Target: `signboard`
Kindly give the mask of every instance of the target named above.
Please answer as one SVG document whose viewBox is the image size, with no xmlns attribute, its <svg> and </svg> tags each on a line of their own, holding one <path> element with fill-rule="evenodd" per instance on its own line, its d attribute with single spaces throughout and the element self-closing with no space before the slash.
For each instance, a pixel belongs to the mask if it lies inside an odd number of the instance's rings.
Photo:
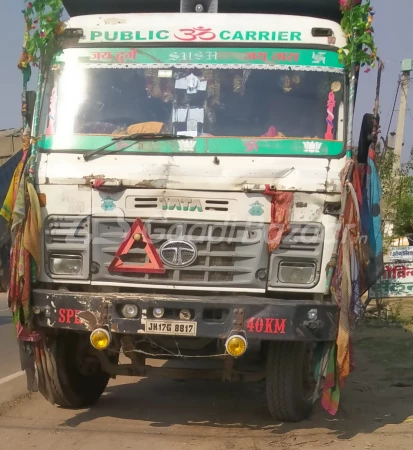
<svg viewBox="0 0 413 450">
<path fill-rule="evenodd" d="M 223 41 L 242 42 L 247 41 L 252 42 L 256 41 L 265 42 L 294 42 L 298 43 L 302 41 L 302 33 L 299 31 L 292 31 L 288 30 L 284 31 L 264 30 L 238 30 L 218 29 L 207 27 L 196 26 L 185 28 L 179 28 L 171 30 L 165 29 L 139 30 L 91 30 L 89 35 L 86 39 L 91 42 L 140 42 L 144 41 L 155 42 L 164 41 L 199 42 Z"/>
<path fill-rule="evenodd" d="M 402 261 L 411 262 L 413 261 L 413 246 L 404 246 L 402 247 L 392 247 L 390 251 L 390 258 L 392 262 Z"/>
<path fill-rule="evenodd" d="M 191 43 L 197 44 L 222 43 L 244 45 L 264 44 L 293 45 L 305 47 L 307 45 L 317 48 L 332 46 L 334 50 L 346 46 L 346 39 L 339 23 L 329 22 L 316 17 L 303 17 L 303 12 L 298 16 L 273 15 L 211 14 L 146 14 L 142 17 L 138 14 L 106 16 L 100 11 L 96 17 L 86 16 L 75 17 L 70 20 L 70 27 L 82 29 L 83 34 L 79 41 L 79 45 L 105 43 L 127 45 L 141 44 L 145 45 L 157 43 L 162 45 L 168 42 Z M 327 27 L 332 32 L 317 34 L 312 29 L 323 29 Z"/>
<path fill-rule="evenodd" d="M 97 68 L 123 64 L 124 68 L 143 67 L 154 67 L 160 68 L 163 63 L 167 67 L 186 67 L 190 65 L 196 67 L 204 64 L 220 68 L 225 67 L 237 69 L 265 66 L 266 69 L 292 69 L 303 70 L 307 69 L 342 72 L 343 64 L 339 61 L 338 52 L 322 50 L 277 48 L 271 49 L 259 47 L 251 48 L 204 48 L 192 47 L 188 48 L 170 47 L 162 48 L 154 47 L 152 48 L 105 48 L 66 50 L 55 59 L 57 64 L 76 58 L 79 63 Z"/>
<path fill-rule="evenodd" d="M 413 262 L 392 263 L 385 264 L 383 277 L 381 278 L 379 282 L 370 289 L 369 294 L 371 298 L 413 297 Z"/>
</svg>

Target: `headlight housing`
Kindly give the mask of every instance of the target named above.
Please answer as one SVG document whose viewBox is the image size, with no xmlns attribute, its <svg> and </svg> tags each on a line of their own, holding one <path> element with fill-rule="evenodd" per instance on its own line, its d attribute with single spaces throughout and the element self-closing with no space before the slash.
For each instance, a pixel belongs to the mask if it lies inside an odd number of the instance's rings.
<svg viewBox="0 0 413 450">
<path fill-rule="evenodd" d="M 316 287 L 320 281 L 323 252 L 325 237 L 325 230 L 322 223 L 296 223 L 292 222 L 290 225 L 290 232 L 284 235 L 280 244 L 270 256 L 270 261 L 268 275 L 268 288 L 272 290 L 295 289 L 312 289 Z M 324 289 L 324 286 L 320 286 L 319 290 Z"/>
<path fill-rule="evenodd" d="M 90 279 L 91 271 L 91 219 L 89 216 L 49 215 L 44 222 L 44 248 L 43 252 L 44 264 L 44 270 L 40 275 L 40 281 L 45 282 L 49 282 L 52 280 L 74 280 L 84 282 Z"/>
<path fill-rule="evenodd" d="M 83 260 L 81 255 L 65 254 L 50 254 L 49 259 L 49 265 L 50 271 L 53 275 L 57 275 L 78 276 L 82 275 L 83 264 Z"/>
<path fill-rule="evenodd" d="M 316 277 L 316 264 L 313 262 L 296 262 L 282 261 L 279 265 L 278 273 L 278 277 L 281 283 L 295 284 L 304 285 L 312 285 Z"/>
</svg>

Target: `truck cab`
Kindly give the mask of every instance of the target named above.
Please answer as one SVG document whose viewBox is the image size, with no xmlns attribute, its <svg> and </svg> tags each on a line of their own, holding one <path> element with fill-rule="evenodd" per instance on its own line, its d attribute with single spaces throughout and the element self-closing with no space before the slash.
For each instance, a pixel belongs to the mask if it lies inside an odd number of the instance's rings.
<svg viewBox="0 0 413 450">
<path fill-rule="evenodd" d="M 37 189 L 42 199 L 42 267 L 32 295 L 35 324 L 47 337 L 54 370 L 44 369 L 44 376 L 54 379 L 47 399 L 64 407 L 85 407 L 98 400 L 111 376 L 126 375 L 253 381 L 266 381 L 268 408 L 273 417 L 286 421 L 299 421 L 310 415 L 317 382 L 314 369 L 321 346 L 336 339 L 338 324 L 338 306 L 331 299 L 326 271 L 332 258 L 341 203 L 341 176 L 345 162 L 348 96 L 348 78 L 337 51 L 346 45 L 337 1 L 198 1 L 64 0 L 70 19 L 63 34 L 63 50 L 54 58 L 40 93 L 42 100 L 37 115 L 40 125 L 36 174 Z M 128 360 L 118 362 L 122 353 Z"/>
</svg>

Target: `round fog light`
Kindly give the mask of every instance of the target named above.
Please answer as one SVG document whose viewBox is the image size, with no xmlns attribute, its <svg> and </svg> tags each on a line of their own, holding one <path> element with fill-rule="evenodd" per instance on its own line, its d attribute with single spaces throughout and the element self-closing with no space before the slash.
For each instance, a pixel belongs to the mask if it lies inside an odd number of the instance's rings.
<svg viewBox="0 0 413 450">
<path fill-rule="evenodd" d="M 139 310 L 137 306 L 133 304 L 127 304 L 123 306 L 121 311 L 123 316 L 126 318 L 134 318 L 138 316 Z"/>
<path fill-rule="evenodd" d="M 153 316 L 158 319 L 162 318 L 164 315 L 164 308 L 154 308 L 153 311 Z"/>
<path fill-rule="evenodd" d="M 95 349 L 102 350 L 106 349 L 109 346 L 110 342 L 110 336 L 109 332 L 105 329 L 101 328 L 99 328 L 91 332 L 90 339 L 90 341 L 92 345 Z"/>
<path fill-rule="evenodd" d="M 228 353 L 229 354 L 234 357 L 238 357 L 243 355 L 247 349 L 247 343 L 246 339 L 242 336 L 238 335 L 233 335 L 227 339 L 225 346 Z"/>
</svg>

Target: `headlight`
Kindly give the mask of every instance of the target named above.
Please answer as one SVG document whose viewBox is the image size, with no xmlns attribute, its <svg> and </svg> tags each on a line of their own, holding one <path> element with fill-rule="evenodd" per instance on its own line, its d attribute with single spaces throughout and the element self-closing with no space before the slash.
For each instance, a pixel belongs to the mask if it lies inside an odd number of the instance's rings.
<svg viewBox="0 0 413 450">
<path fill-rule="evenodd" d="M 55 275 L 61 275 L 78 276 L 82 274 L 82 268 L 83 264 L 81 255 L 51 254 L 49 258 L 49 265 L 51 273 Z"/>
<path fill-rule="evenodd" d="M 164 315 L 164 308 L 154 308 L 153 311 L 153 316 L 157 319 L 161 319 Z"/>
<path fill-rule="evenodd" d="M 314 282 L 316 274 L 316 263 L 294 262 L 288 262 L 282 261 L 279 266 L 278 278 L 282 283 L 295 284 L 311 284 Z"/>
<path fill-rule="evenodd" d="M 129 319 L 137 317 L 139 313 L 139 308 L 134 304 L 126 304 L 122 307 L 121 311 L 124 317 Z"/>
</svg>

